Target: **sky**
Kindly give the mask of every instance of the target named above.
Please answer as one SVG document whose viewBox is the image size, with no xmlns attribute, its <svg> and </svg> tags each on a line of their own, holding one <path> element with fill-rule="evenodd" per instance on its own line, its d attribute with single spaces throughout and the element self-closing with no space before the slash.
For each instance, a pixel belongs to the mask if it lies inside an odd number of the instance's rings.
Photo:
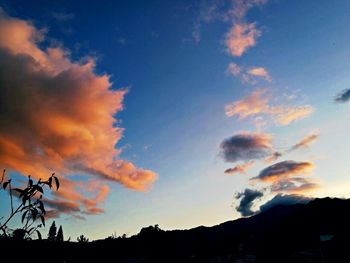
<svg viewBox="0 0 350 263">
<path fill-rule="evenodd" d="M 63 226 L 65 236 L 74 239 L 82 233 L 91 239 L 104 238 L 115 233 L 131 235 L 138 233 L 142 227 L 157 224 L 163 229 L 186 229 L 202 225 L 211 226 L 243 216 L 250 216 L 267 207 L 273 202 L 291 202 L 326 196 L 349 197 L 350 184 L 348 158 L 350 143 L 348 139 L 350 102 L 350 66 L 349 1 L 285 1 L 281 0 L 147 1 L 38 1 L 0 0 L 0 166 L 16 184 L 23 185 L 29 173 L 34 179 L 44 178 L 55 172 L 62 184 L 60 191 L 46 192 L 47 219 Z M 7 214 L 8 206 L 2 202 L 0 214 Z M 0 198 L 8 198 L 6 191 L 0 191 Z"/>
</svg>

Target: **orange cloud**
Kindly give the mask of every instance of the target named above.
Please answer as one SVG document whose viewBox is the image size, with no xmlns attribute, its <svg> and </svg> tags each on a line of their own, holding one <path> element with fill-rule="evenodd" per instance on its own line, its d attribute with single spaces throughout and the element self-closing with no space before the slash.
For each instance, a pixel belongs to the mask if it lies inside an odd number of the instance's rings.
<svg viewBox="0 0 350 263">
<path fill-rule="evenodd" d="M 226 43 L 227 49 L 230 54 L 234 56 L 240 57 L 247 49 L 256 45 L 256 40 L 261 34 L 261 32 L 256 28 L 256 24 L 254 23 L 247 24 L 247 23 L 238 23 L 233 25 L 231 29 L 226 35 Z"/>
<path fill-rule="evenodd" d="M 287 125 L 298 120 L 308 117 L 312 113 L 314 112 L 314 108 L 309 105 L 296 106 L 280 105 L 270 105 L 270 95 L 268 94 L 266 89 L 257 89 L 247 96 L 241 100 L 236 101 L 225 106 L 225 113 L 228 117 L 232 117 L 236 115 L 241 119 L 249 117 L 261 117 L 261 115 L 266 115 L 271 117 L 274 123 L 281 125 Z"/>
<path fill-rule="evenodd" d="M 281 111 L 276 114 L 276 118 L 275 120 L 277 124 L 282 125 L 287 125 L 295 121 L 306 118 L 314 112 L 314 108 L 309 105 L 302 105 L 304 106 L 290 107 L 285 108 L 279 107 L 277 108 Z"/>
<path fill-rule="evenodd" d="M 253 67 L 251 68 L 246 72 L 250 75 L 256 77 L 260 77 L 268 81 L 272 81 L 272 79 L 268 72 L 265 68 L 261 67 Z"/>
<path fill-rule="evenodd" d="M 265 92 L 267 92 L 263 89 L 259 89 L 254 91 L 249 95 L 241 100 L 234 102 L 225 106 L 225 112 L 228 117 L 232 117 L 236 115 L 238 115 L 240 119 L 243 119 L 247 117 L 256 115 L 262 113 L 267 113 L 269 112 L 268 97 L 265 96 Z"/>
<path fill-rule="evenodd" d="M 30 174 L 35 178 L 44 178 L 55 171 L 63 176 L 73 173 L 82 173 L 120 183 L 128 188 L 142 191 L 148 189 L 158 176 L 150 170 L 139 169 L 131 163 L 118 159 L 121 150 L 114 147 L 122 137 L 123 129 L 119 127 L 115 114 L 122 110 L 126 89 L 118 90 L 112 89 L 112 84 L 107 75 L 97 75 L 94 71 L 95 61 L 89 58 L 82 62 L 73 62 L 69 57 L 69 52 L 60 47 L 50 47 L 44 50 L 38 45 L 45 37 L 44 32 L 37 29 L 29 22 L 7 16 L 4 12 L 0 10 L 0 103 L 1 107 L 0 118 L 0 166 L 13 169 L 25 175 Z M 56 194 L 61 198 L 60 203 L 73 200 L 78 201 L 84 206 L 83 194 L 77 192 L 75 187 L 63 188 Z M 86 204 L 86 209 L 97 212 L 93 205 Z M 65 179 L 68 185 L 73 184 L 69 179 Z M 98 203 L 104 198 L 93 199 Z M 102 193 L 108 193 L 104 187 Z"/>
<path fill-rule="evenodd" d="M 239 164 L 232 168 L 227 169 L 223 172 L 226 174 L 232 175 L 237 173 L 244 174 L 246 173 L 246 170 L 250 168 L 254 163 L 253 161 L 249 161 L 251 162 L 242 163 L 244 164 Z"/>
</svg>

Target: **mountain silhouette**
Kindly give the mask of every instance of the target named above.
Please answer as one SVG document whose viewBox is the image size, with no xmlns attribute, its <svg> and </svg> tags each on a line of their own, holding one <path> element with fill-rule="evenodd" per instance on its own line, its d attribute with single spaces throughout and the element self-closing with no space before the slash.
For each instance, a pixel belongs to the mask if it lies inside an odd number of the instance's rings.
<svg viewBox="0 0 350 263">
<path fill-rule="evenodd" d="M 16 254 L 14 262 L 22 262 L 26 257 L 26 262 L 123 262 L 127 263 L 146 262 L 261 262 L 277 262 L 281 263 L 296 262 L 350 262 L 350 199 L 324 198 L 313 200 L 306 204 L 278 205 L 249 218 L 242 218 L 224 223 L 211 227 L 202 226 L 187 230 L 163 231 L 157 225 L 143 228 L 140 233 L 129 238 L 108 238 L 86 243 L 65 242 L 61 243 L 44 241 L 25 241 L 1 240 L 1 250 L 9 249 L 21 251 Z M 42 257 L 28 260 L 25 255 L 36 249 L 42 250 Z"/>
</svg>

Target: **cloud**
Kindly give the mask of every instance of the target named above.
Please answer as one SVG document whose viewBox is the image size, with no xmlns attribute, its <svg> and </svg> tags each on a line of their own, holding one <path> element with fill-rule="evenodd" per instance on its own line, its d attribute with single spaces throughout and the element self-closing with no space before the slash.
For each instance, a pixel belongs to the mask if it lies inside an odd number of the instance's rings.
<svg viewBox="0 0 350 263">
<path fill-rule="evenodd" d="M 278 205 L 286 205 L 301 204 L 305 204 L 314 199 L 312 198 L 300 195 L 290 195 L 278 194 L 271 199 L 271 200 L 260 206 L 260 210 L 261 212 L 266 211 Z"/>
<path fill-rule="evenodd" d="M 256 212 L 252 211 L 253 202 L 263 196 L 263 193 L 259 191 L 246 188 L 243 192 L 236 194 L 235 198 L 238 199 L 242 198 L 241 199 L 239 204 L 236 208 L 237 211 L 241 213 L 241 215 L 245 217 L 248 216 L 254 215 Z"/>
<path fill-rule="evenodd" d="M 253 91 L 250 95 L 240 100 L 236 101 L 225 106 L 225 113 L 228 117 L 232 117 L 236 115 L 241 119 L 242 119 L 246 118 L 250 116 L 254 116 L 263 113 L 269 113 L 269 106 L 268 104 L 269 100 L 264 89 L 260 89 Z"/>
<path fill-rule="evenodd" d="M 310 179 L 308 179 L 300 177 L 294 177 L 290 178 L 285 178 L 276 182 L 274 182 L 270 189 L 271 189 L 272 192 L 279 192 L 298 193 L 303 193 L 319 188 L 319 184 L 315 182 Z"/>
<path fill-rule="evenodd" d="M 284 179 L 287 177 L 296 176 L 302 174 L 306 174 L 310 172 L 314 168 L 314 164 L 310 162 L 298 162 L 290 160 L 285 161 L 279 162 L 270 166 L 269 166 L 261 171 L 258 176 L 253 178 L 253 179 L 257 179 L 263 181 L 274 182 L 279 180 Z"/>
<path fill-rule="evenodd" d="M 310 144 L 311 144 L 318 139 L 320 135 L 317 133 L 313 133 L 308 135 L 302 139 L 294 145 L 291 147 L 290 151 L 296 150 L 302 148 L 306 148 L 310 146 Z"/>
<path fill-rule="evenodd" d="M 4 12 L 0 10 L 0 123 L 0 166 L 14 169 L 23 174 L 30 174 L 35 178 L 45 178 L 54 171 L 63 176 L 75 173 L 83 173 L 95 178 L 107 179 L 112 182 L 117 182 L 128 188 L 142 191 L 147 189 L 156 180 L 157 176 L 153 171 L 136 168 L 132 163 L 118 159 L 121 149 L 115 148 L 123 133 L 123 129 L 118 126 L 118 121 L 114 116 L 123 109 L 123 99 L 128 89 L 114 90 L 107 75 L 97 75 L 94 71 L 95 62 L 91 57 L 79 62 L 72 62 L 68 55 L 69 52 L 60 47 L 49 47 L 43 50 L 39 45 L 45 38 L 43 32 L 37 29 L 29 22 L 7 16 Z M 59 192 L 64 192 L 63 187 Z"/>
<path fill-rule="evenodd" d="M 262 67 L 254 67 L 246 68 L 242 67 L 235 63 L 231 62 L 228 66 L 226 72 L 227 74 L 232 75 L 238 77 L 242 83 L 256 84 L 259 79 L 262 79 L 271 82 L 272 78 L 266 69 Z"/>
<path fill-rule="evenodd" d="M 256 89 L 249 95 L 240 100 L 230 103 L 225 106 L 225 113 L 228 117 L 232 117 L 237 115 L 240 119 L 244 119 L 248 117 L 259 117 L 266 116 L 270 117 L 275 124 L 282 125 L 287 125 L 293 122 L 303 119 L 307 117 L 314 112 L 314 108 L 309 105 L 293 106 L 279 104 L 273 106 L 270 102 L 271 95 L 267 91 L 266 89 Z"/>
<path fill-rule="evenodd" d="M 256 23 L 249 23 L 245 22 L 245 17 L 247 12 L 252 8 L 266 3 L 266 0 L 235 0 L 231 9 L 230 8 L 226 15 L 227 20 L 231 20 L 232 24 L 231 28 L 226 35 L 225 43 L 227 47 L 228 52 L 233 56 L 239 57 L 243 55 L 249 48 L 255 46 L 257 38 L 261 35 L 261 31 L 256 28 Z"/>
<path fill-rule="evenodd" d="M 335 99 L 335 102 L 342 103 L 348 102 L 350 99 L 350 89 L 346 89 L 344 90 L 337 95 Z"/>
<path fill-rule="evenodd" d="M 255 77 L 259 77 L 264 79 L 268 81 L 272 81 L 272 79 L 268 72 L 265 68 L 261 67 L 253 67 L 251 68 L 246 72 L 250 75 Z"/>
<path fill-rule="evenodd" d="M 276 161 L 276 160 L 284 155 L 282 152 L 274 152 L 264 160 L 267 162 L 271 162 Z"/>
<path fill-rule="evenodd" d="M 244 174 L 245 174 L 246 170 L 250 168 L 254 163 L 254 161 L 251 161 L 246 163 L 240 164 L 239 164 L 235 166 L 232 168 L 230 168 L 226 169 L 224 173 L 227 174 L 228 174 L 232 175 L 237 173 Z"/>
<path fill-rule="evenodd" d="M 220 154 L 226 162 L 247 161 L 251 161 L 255 159 L 259 159 L 263 158 L 268 155 L 269 155 L 272 147 L 271 143 L 272 137 L 268 134 L 260 133 L 256 133 L 242 132 L 226 139 L 220 144 Z"/>
<path fill-rule="evenodd" d="M 255 23 L 241 23 L 239 24 L 234 24 L 231 29 L 226 35 L 226 39 L 225 41 L 227 48 L 228 52 L 232 55 L 238 57 L 242 56 L 246 51 L 247 49 L 256 45 L 256 39 L 261 35 L 261 31 L 258 30 Z"/>
<path fill-rule="evenodd" d="M 288 107 L 284 108 L 280 106 L 281 107 L 276 108 L 277 112 L 276 115 L 275 122 L 280 125 L 287 125 L 298 120 L 304 119 L 310 115 L 314 112 L 314 108 L 312 106 L 308 105 L 302 105 L 304 106 Z"/>
<path fill-rule="evenodd" d="M 239 76 L 242 71 L 242 69 L 238 64 L 231 62 L 228 66 L 226 71 L 227 73 L 228 74 L 236 76 Z"/>
</svg>

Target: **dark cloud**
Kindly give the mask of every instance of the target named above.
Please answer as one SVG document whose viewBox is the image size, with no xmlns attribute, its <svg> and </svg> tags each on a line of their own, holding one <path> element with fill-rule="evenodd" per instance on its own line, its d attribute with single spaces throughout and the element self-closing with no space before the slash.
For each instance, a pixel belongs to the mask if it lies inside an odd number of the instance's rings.
<svg viewBox="0 0 350 263">
<path fill-rule="evenodd" d="M 252 211 L 252 206 L 254 201 L 262 197 L 264 193 L 257 190 L 250 189 L 246 188 L 243 192 L 236 194 L 235 198 L 238 199 L 242 198 L 241 199 L 239 204 L 236 208 L 237 211 L 240 212 L 242 216 L 250 216 L 255 214 L 257 212 Z"/>
<path fill-rule="evenodd" d="M 272 150 L 271 140 L 271 136 L 267 134 L 261 133 L 252 133 L 244 132 L 225 139 L 220 145 L 221 150 L 220 154 L 226 162 L 247 161 L 264 158 L 270 154 Z"/>
<path fill-rule="evenodd" d="M 344 90 L 337 95 L 335 99 L 335 102 L 342 103 L 348 102 L 350 99 L 350 89 L 346 89 Z"/>
<path fill-rule="evenodd" d="M 275 196 L 271 199 L 271 200 L 260 206 L 260 211 L 262 212 L 267 210 L 278 205 L 286 205 L 301 204 L 305 204 L 314 199 L 312 198 L 300 195 L 287 195 L 279 194 Z"/>
<path fill-rule="evenodd" d="M 258 179 L 264 181 L 270 181 L 274 182 L 282 179 L 287 177 L 299 175 L 304 173 L 308 173 L 309 171 L 313 169 L 314 165 L 310 162 L 298 162 L 290 160 L 285 161 L 279 162 L 270 166 L 269 166 L 261 171 L 258 176 L 253 178 L 254 179 Z"/>
</svg>

